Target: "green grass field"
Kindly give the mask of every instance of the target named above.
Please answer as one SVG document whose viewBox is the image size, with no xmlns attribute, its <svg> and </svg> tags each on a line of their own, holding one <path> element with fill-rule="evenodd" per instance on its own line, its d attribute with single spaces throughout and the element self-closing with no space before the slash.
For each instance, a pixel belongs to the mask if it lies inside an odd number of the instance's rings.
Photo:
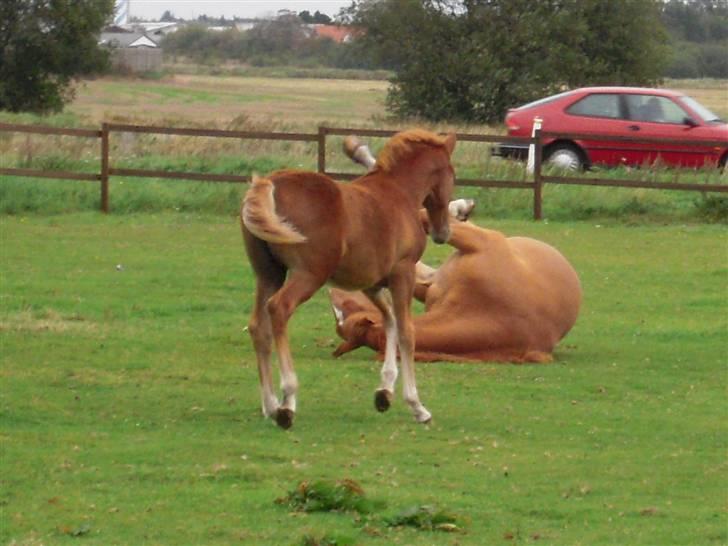
<svg viewBox="0 0 728 546">
<path fill-rule="evenodd" d="M 323 291 L 302 307 L 293 319 L 290 332 L 301 387 L 295 428 L 284 432 L 260 416 L 256 361 L 246 330 L 254 284 L 234 215 L 244 186 L 111 178 L 111 216 L 98 214 L 98 184 L 1 177 L 0 198 L 0 544 L 27 546 L 75 544 L 119 545 L 458 546 L 549 544 L 556 546 L 707 546 L 728 544 L 727 392 L 728 382 L 728 201 L 720 194 L 551 186 L 544 188 L 545 223 L 530 222 L 530 192 L 457 188 L 457 194 L 478 199 L 476 223 L 515 235 L 529 235 L 553 244 L 569 258 L 583 281 L 584 303 L 577 325 L 557 349 L 554 364 L 542 366 L 434 363 L 417 365 L 419 395 L 435 417 L 431 427 L 417 425 L 399 396 L 390 412 L 378 415 L 372 404 L 380 368 L 366 348 L 334 360 L 334 321 Z M 386 82 L 179 75 L 153 80 L 102 79 L 86 82 L 64 114 L 46 117 L 2 113 L 0 121 L 95 128 L 103 121 L 245 130 L 310 131 L 325 123 L 351 127 L 403 127 L 383 114 Z M 315 168 L 315 148 L 308 145 L 117 134 L 111 145 L 114 166 L 247 174 L 283 167 Z M 98 142 L 0 133 L 0 165 L 94 172 L 98 164 Z M 364 514 L 351 509 L 305 512 L 280 501 L 320 490 L 319 481 L 364 490 Z M 523 165 L 492 162 L 477 145 L 460 145 L 454 157 L 459 177 L 523 177 Z M 600 172 L 596 175 L 701 182 L 724 182 L 718 171 L 637 171 Z M 726 117 L 725 82 L 668 82 L 696 98 Z M 333 170 L 352 170 L 332 140 L 327 161 Z M 436 265 L 448 255 L 449 248 L 430 246 L 426 261 Z M 454 518 L 433 531 L 425 521 L 439 511 Z M 429 127 L 494 133 L 502 127 Z"/>
<path fill-rule="evenodd" d="M 624 225 L 619 223 L 498 221 L 482 216 L 476 222 L 511 233 L 530 235 L 554 244 L 572 261 L 584 284 L 584 303 L 578 324 L 558 348 L 555 363 L 546 366 L 422 364 L 417 367 L 420 395 L 435 417 L 431 427 L 417 426 L 400 398 L 388 414 L 377 414 L 372 402 L 379 366 L 364 348 L 337 361 L 330 356 L 335 340 L 333 319 L 323 292 L 301 308 L 292 321 L 292 343 L 301 385 L 295 428 L 285 433 L 260 416 L 254 355 L 244 327 L 251 307 L 253 283 L 234 218 L 186 213 L 103 215 L 91 212 L 51 216 L 0 216 L 1 445 L 0 543 L 18 545 L 63 544 L 204 544 L 301 545 L 305 544 L 438 545 L 528 544 L 579 545 L 715 545 L 728 543 L 726 456 L 726 300 L 728 249 L 723 225 Z M 373 505 L 372 512 L 299 512 L 275 502 L 305 481 L 355 479 Z M 432 505 L 456 516 L 454 532 L 387 526 L 403 510 Z M 432 246 L 427 261 L 437 264 L 449 249 Z"/>
</svg>

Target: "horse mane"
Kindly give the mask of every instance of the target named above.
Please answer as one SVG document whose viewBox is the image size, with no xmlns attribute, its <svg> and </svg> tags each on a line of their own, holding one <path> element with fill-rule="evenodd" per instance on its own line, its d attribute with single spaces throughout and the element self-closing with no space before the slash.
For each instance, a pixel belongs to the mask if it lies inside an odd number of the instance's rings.
<svg viewBox="0 0 728 546">
<path fill-rule="evenodd" d="M 380 152 L 377 158 L 376 167 L 385 172 L 389 172 L 401 161 L 413 152 L 416 144 L 424 144 L 441 147 L 445 146 L 446 137 L 442 137 L 430 131 L 422 129 L 410 129 L 396 134 L 391 138 Z"/>
</svg>

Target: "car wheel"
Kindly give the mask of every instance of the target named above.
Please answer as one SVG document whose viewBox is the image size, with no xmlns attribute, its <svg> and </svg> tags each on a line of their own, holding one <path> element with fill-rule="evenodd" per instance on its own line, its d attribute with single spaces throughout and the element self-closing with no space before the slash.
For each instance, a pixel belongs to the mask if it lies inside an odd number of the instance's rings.
<svg viewBox="0 0 728 546">
<path fill-rule="evenodd" d="M 546 163 L 552 166 L 563 169 L 572 171 L 581 170 L 584 168 L 584 161 L 582 155 L 574 146 L 566 144 L 558 144 L 549 150 L 546 159 Z"/>
</svg>

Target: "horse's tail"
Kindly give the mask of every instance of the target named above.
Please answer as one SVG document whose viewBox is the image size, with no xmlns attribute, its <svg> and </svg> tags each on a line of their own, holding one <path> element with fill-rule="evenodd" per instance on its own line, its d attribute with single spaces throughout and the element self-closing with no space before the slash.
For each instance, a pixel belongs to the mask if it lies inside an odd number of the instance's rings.
<svg viewBox="0 0 728 546">
<path fill-rule="evenodd" d="M 269 179 L 258 177 L 254 175 L 251 185 L 244 198 L 241 213 L 242 222 L 249 231 L 258 238 L 271 243 L 290 244 L 303 243 L 308 239 L 294 227 L 276 213 L 273 182 Z"/>
</svg>

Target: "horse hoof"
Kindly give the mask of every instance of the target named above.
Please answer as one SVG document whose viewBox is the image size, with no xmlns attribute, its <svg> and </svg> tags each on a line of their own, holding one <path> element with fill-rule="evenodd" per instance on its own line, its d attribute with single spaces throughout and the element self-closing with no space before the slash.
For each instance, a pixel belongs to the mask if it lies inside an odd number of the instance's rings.
<svg viewBox="0 0 728 546">
<path fill-rule="evenodd" d="M 375 406 L 378 412 L 385 412 L 390 408 L 393 397 L 393 393 L 385 389 L 381 389 L 376 391 L 375 396 Z"/>
<path fill-rule="evenodd" d="M 285 408 L 279 408 L 276 412 L 275 418 L 277 425 L 283 429 L 289 429 L 293 423 L 294 413 L 292 410 Z"/>
<path fill-rule="evenodd" d="M 423 408 L 422 412 L 417 412 L 415 416 L 416 421 L 421 424 L 426 425 L 430 425 L 432 422 L 432 416 L 429 412 Z"/>
</svg>

